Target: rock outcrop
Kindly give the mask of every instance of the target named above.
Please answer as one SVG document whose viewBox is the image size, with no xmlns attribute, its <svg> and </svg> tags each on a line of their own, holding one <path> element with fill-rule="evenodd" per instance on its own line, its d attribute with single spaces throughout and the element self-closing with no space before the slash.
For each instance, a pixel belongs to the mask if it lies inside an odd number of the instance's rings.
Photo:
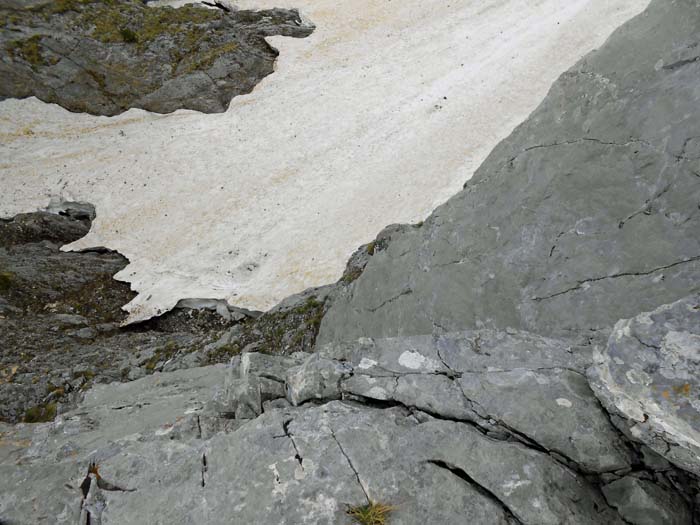
<svg viewBox="0 0 700 525">
<path fill-rule="evenodd" d="M 43 517 L 57 523 L 73 523 L 81 509 L 80 481 L 84 467 L 95 460 L 112 480 L 127 480 L 133 492 L 100 493 L 102 523 L 188 522 L 230 523 L 232 515 L 237 522 L 334 524 L 348 522 L 346 510 L 377 501 L 393 506 L 390 524 L 462 523 L 466 512 L 474 523 L 573 524 L 690 523 L 699 487 L 697 477 L 672 466 L 643 444 L 618 431 L 584 378 L 593 355 L 574 351 L 567 342 L 524 333 L 483 330 L 432 336 L 360 341 L 321 347 L 313 354 L 297 353 L 287 357 L 252 353 L 235 358 L 231 364 L 152 375 L 127 384 L 99 385 L 88 392 L 78 409 L 62 415 L 53 423 L 4 427 L 0 460 L 0 508 L 11 523 L 35 522 Z M 17 491 L 26 484 L 31 490 Z"/>
<path fill-rule="evenodd" d="M 190 353 L 202 350 L 228 328 L 252 319 L 246 316 L 227 320 L 214 312 L 190 308 L 179 308 L 156 320 L 136 326 L 124 328 L 119 323 L 127 316 L 120 307 L 134 296 L 128 284 L 114 280 L 112 276 L 126 266 L 128 260 L 120 254 L 106 250 L 79 252 L 62 252 L 59 247 L 87 234 L 95 215 L 92 206 L 79 203 L 53 203 L 50 211 L 18 215 L 11 220 L 0 220 L 0 421 L 10 422 L 51 420 L 62 408 L 60 404 L 74 401 L 93 384 L 132 380 L 162 369 L 179 359 L 185 362 Z"/>
<path fill-rule="evenodd" d="M 700 177 L 700 114 L 697 109 L 700 98 L 700 4 L 695 0 L 653 1 L 648 10 L 616 31 L 603 48 L 591 54 L 559 78 L 539 108 L 493 151 L 464 189 L 419 225 L 394 235 L 387 248 L 376 252 L 362 274 L 330 308 L 321 325 L 320 342 L 482 328 L 519 328 L 544 335 L 595 337 L 603 343 L 615 322 L 698 291 L 700 281 Z"/>
<path fill-rule="evenodd" d="M 265 42 L 265 37 L 275 35 L 306 37 L 314 30 L 313 25 L 303 20 L 295 10 L 240 11 L 227 8 L 211 9 L 193 3 L 177 9 L 170 7 L 149 7 L 139 0 L 120 0 L 105 2 L 93 0 L 69 0 L 36 2 L 5 0 L 0 5 L 0 99 L 35 96 L 43 101 L 56 103 L 73 112 L 85 112 L 98 115 L 116 115 L 130 108 L 140 108 L 159 113 L 167 113 L 180 109 L 191 109 L 207 113 L 224 112 L 234 96 L 250 92 L 261 79 L 272 73 L 277 51 Z"/>
<path fill-rule="evenodd" d="M 246 328 L 235 326 L 198 356 L 232 356 L 230 364 L 156 373 L 126 384 L 95 385 L 76 409 L 62 413 L 51 424 L 0 426 L 0 517 L 9 523 L 74 523 L 82 512 L 91 512 L 104 523 L 198 523 L 333 524 L 351 522 L 348 511 L 379 502 L 393 525 L 424 524 L 657 524 L 700 524 L 697 394 L 700 337 L 698 285 L 700 281 L 698 111 L 700 96 L 700 5 L 697 0 L 655 0 L 646 12 L 619 30 L 605 46 L 562 77 L 537 112 L 497 149 L 467 188 L 420 225 L 391 227 L 354 255 L 340 283 L 293 297 Z M 103 475 L 131 490 L 111 492 L 99 487 L 94 461 Z M 301 336 L 289 331 L 298 320 Z"/>
<path fill-rule="evenodd" d="M 700 295 L 696 294 L 672 304 L 616 324 L 606 350 L 597 356 L 597 365 L 590 370 L 592 386 L 609 411 L 620 416 L 625 431 L 683 469 L 700 475 L 700 401 L 697 396 L 700 391 Z"/>
</svg>

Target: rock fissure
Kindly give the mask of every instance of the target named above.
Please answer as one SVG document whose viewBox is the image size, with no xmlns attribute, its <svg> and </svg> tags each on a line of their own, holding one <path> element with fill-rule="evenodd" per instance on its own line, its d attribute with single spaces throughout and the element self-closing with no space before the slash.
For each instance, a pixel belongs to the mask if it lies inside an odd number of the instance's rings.
<svg viewBox="0 0 700 525">
<path fill-rule="evenodd" d="M 532 300 L 537 302 L 547 300 L 575 291 L 582 289 L 584 285 L 609 279 L 615 279 L 625 277 L 634 277 L 647 276 L 657 272 L 700 260 L 700 256 L 695 256 L 693 257 L 648 270 L 635 272 L 622 272 L 606 276 L 585 279 L 580 281 L 574 286 L 553 294 L 541 297 L 533 297 Z"/>
<path fill-rule="evenodd" d="M 363 493 L 368 504 L 372 504 L 372 499 L 371 499 L 365 486 L 358 472 L 349 456 L 335 434 L 334 430 L 330 427 L 330 434 L 333 439 L 336 443 L 341 453 L 346 460 L 348 465 L 352 471 Z"/>
<path fill-rule="evenodd" d="M 414 291 L 410 289 L 407 289 L 396 295 L 384 301 L 375 307 L 367 308 L 366 310 L 373 313 L 405 296 L 411 295 Z"/>
<path fill-rule="evenodd" d="M 293 421 L 291 418 L 283 423 L 283 429 L 285 434 L 289 439 L 294 449 L 295 453 L 295 458 L 299 465 L 304 471 L 303 458 L 298 448 L 293 434 L 289 431 L 289 426 Z"/>
<path fill-rule="evenodd" d="M 508 160 L 507 164 L 511 164 L 519 157 L 524 154 L 534 150 L 566 146 L 589 142 L 607 146 L 626 147 L 632 144 L 639 144 L 650 148 L 652 144 L 647 141 L 639 139 L 632 139 L 624 143 L 620 143 L 611 141 L 606 141 L 594 138 L 586 137 L 582 138 L 545 144 L 530 146 L 524 149 L 519 153 Z"/>
<path fill-rule="evenodd" d="M 696 56 L 689 59 L 680 60 L 664 66 L 663 67 L 664 70 L 676 70 L 683 67 L 694 64 L 700 60 L 700 56 Z"/>
<path fill-rule="evenodd" d="M 431 464 L 437 467 L 448 471 L 462 480 L 482 495 L 501 508 L 504 513 L 511 523 L 519 525 L 523 525 L 523 521 L 518 518 L 506 503 L 493 492 L 482 484 L 478 482 L 465 471 L 458 467 L 441 460 L 429 460 L 425 462 Z"/>
</svg>

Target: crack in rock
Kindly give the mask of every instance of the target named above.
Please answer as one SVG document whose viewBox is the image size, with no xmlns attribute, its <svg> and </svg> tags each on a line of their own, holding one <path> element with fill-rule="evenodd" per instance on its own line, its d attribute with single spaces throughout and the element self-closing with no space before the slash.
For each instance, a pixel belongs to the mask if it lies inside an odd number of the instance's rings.
<svg viewBox="0 0 700 525">
<path fill-rule="evenodd" d="M 446 470 L 455 476 L 459 478 L 479 492 L 483 496 L 501 508 L 510 523 L 518 525 L 523 525 L 523 523 L 514 513 L 503 500 L 490 490 L 478 482 L 462 469 L 456 466 L 441 460 L 427 460 L 426 463 L 431 464 L 439 468 Z"/>
<path fill-rule="evenodd" d="M 699 61 L 700 61 L 700 56 L 698 56 L 688 59 L 680 60 L 671 64 L 663 66 L 663 70 L 675 70 L 685 66 L 690 65 Z"/>
<path fill-rule="evenodd" d="M 523 154 L 534 150 L 541 149 L 579 144 L 586 142 L 590 142 L 602 145 L 621 147 L 626 147 L 632 144 L 640 144 L 647 147 L 652 147 L 649 142 L 639 139 L 632 139 L 624 143 L 611 142 L 589 137 L 585 137 L 581 138 L 547 144 L 536 145 L 525 148 L 519 153 L 508 160 L 506 164 L 508 165 L 512 164 L 515 160 Z"/>
<path fill-rule="evenodd" d="M 411 295 L 413 292 L 413 290 L 409 289 L 405 290 L 397 295 L 386 300 L 377 306 L 372 308 L 368 308 L 367 311 L 371 312 L 375 312 L 387 305 L 399 299 L 404 296 Z"/>
<path fill-rule="evenodd" d="M 303 472 L 304 468 L 303 463 L 303 459 L 298 448 L 293 435 L 289 430 L 289 426 L 293 421 L 293 419 L 288 419 L 283 424 L 283 429 L 285 436 L 289 438 L 295 451 L 295 458 Z"/>
<path fill-rule="evenodd" d="M 369 496 L 368 492 L 361 479 L 359 473 L 348 455 L 345 451 L 342 445 L 338 439 L 332 427 L 330 430 L 330 434 L 337 445 L 343 456 L 345 457 L 348 464 L 357 480 L 359 485 L 363 492 L 368 504 L 373 503 Z"/>
<path fill-rule="evenodd" d="M 574 291 L 580 290 L 585 284 L 610 279 L 615 279 L 623 277 L 634 277 L 647 276 L 659 271 L 669 269 L 684 264 L 700 260 L 700 256 L 695 256 L 690 258 L 646 271 L 636 272 L 623 272 L 611 275 L 593 278 L 590 278 L 578 281 L 576 285 L 564 290 L 547 296 L 539 297 L 536 296 L 532 298 L 533 301 L 538 302 L 551 299 Z"/>
</svg>

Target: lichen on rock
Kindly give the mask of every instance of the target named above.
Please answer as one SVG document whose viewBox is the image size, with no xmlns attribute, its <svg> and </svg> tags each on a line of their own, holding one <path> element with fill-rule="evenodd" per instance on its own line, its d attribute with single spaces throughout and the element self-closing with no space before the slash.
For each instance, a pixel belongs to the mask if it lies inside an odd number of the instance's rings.
<svg viewBox="0 0 700 525">
<path fill-rule="evenodd" d="M 8 1 L 0 3 L 0 57 L 0 99 L 35 96 L 44 101 L 56 103 L 71 111 L 113 116 L 133 107 L 166 114 L 179 109 L 193 109 L 207 113 L 224 112 L 233 96 L 250 92 L 261 79 L 272 72 L 277 51 L 265 42 L 265 37 L 279 34 L 303 38 L 313 32 L 313 25 L 304 22 L 295 10 L 233 11 L 206 8 L 200 4 L 189 4 L 176 9 L 169 6 L 149 7 L 137 0 L 62 0 L 55 2 L 19 3 Z"/>
</svg>

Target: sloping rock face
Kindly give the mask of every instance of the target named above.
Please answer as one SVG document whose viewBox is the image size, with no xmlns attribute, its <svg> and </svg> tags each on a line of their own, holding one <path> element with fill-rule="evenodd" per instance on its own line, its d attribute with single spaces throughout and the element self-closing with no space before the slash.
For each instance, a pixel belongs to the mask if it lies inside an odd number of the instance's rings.
<svg viewBox="0 0 700 525">
<path fill-rule="evenodd" d="M 437 209 L 424 223 L 394 236 L 388 247 L 375 253 L 361 277 L 333 304 L 322 323 L 318 341 L 352 340 L 364 336 L 381 337 L 487 327 L 524 329 L 545 335 L 598 336 L 603 343 L 615 321 L 678 299 L 700 287 L 700 137 L 700 59 L 700 5 L 696 0 L 654 1 L 646 12 L 619 29 L 602 49 L 589 55 L 559 79 L 534 114 L 493 151 L 462 192 Z"/>
<path fill-rule="evenodd" d="M 619 414 L 624 421 L 626 431 L 683 469 L 700 475 L 700 403 L 697 398 L 700 387 L 700 295 L 696 295 L 616 324 L 606 351 L 597 356 L 598 363 L 590 371 L 592 386 L 610 412 Z"/>
<path fill-rule="evenodd" d="M 306 37 L 313 31 L 313 25 L 302 21 L 297 11 L 280 9 L 255 12 L 210 9 L 192 4 L 176 9 L 169 7 L 148 7 L 138 0 L 112 0 L 105 2 L 90 0 L 63 0 L 55 2 L 27 2 L 6 0 L 0 3 L 0 57 L 0 99 L 35 96 L 44 101 L 56 103 L 73 112 L 85 112 L 97 115 L 116 115 L 130 108 L 140 108 L 159 113 L 167 113 L 180 109 L 191 109 L 208 113 L 224 112 L 234 96 L 250 92 L 261 79 L 272 73 L 277 51 L 265 42 L 264 37 L 276 35 Z"/>
</svg>

